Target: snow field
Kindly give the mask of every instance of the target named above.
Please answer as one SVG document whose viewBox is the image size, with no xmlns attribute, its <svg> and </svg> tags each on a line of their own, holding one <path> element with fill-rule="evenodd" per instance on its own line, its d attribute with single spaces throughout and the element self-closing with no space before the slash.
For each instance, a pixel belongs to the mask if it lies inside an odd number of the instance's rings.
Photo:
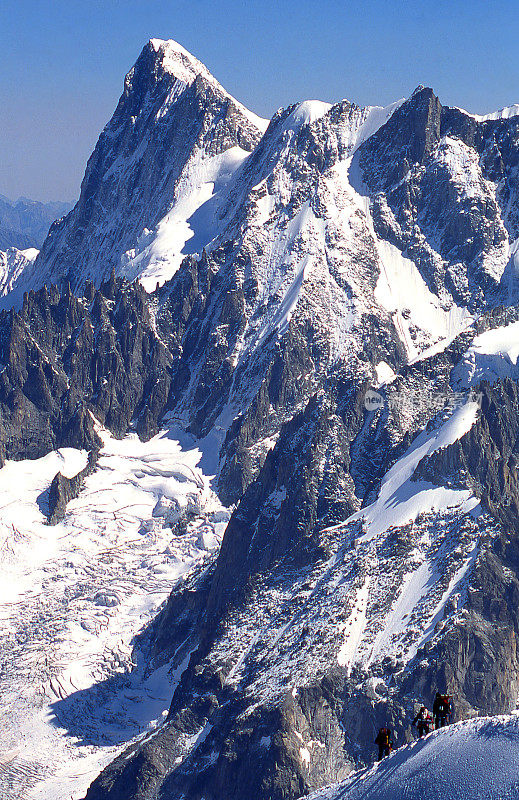
<svg viewBox="0 0 519 800">
<path fill-rule="evenodd" d="M 15 247 L 11 247 L 6 251 L 0 251 L 0 295 L 3 295 L 10 291 L 23 271 L 34 263 L 40 250 L 33 248 L 28 248 L 24 250 L 19 250 Z"/>
<path fill-rule="evenodd" d="M 65 448 L 35 461 L 8 462 L 0 472 L 1 535 L 3 542 L 0 558 L 0 611 L 3 633 L 0 643 L 0 705 L 3 720 L 1 753 L 17 754 L 0 772 L 0 796 L 6 800 L 25 798 L 44 800 L 69 800 L 83 797 L 91 780 L 127 741 L 156 725 L 168 707 L 178 675 L 165 664 L 154 671 L 146 666 L 145 655 L 133 650 L 133 638 L 149 624 L 175 584 L 215 556 L 229 516 L 210 489 L 209 480 L 197 466 L 202 454 L 196 449 L 185 451 L 165 432 L 143 444 L 134 433 L 118 441 L 102 430 L 104 445 L 95 471 L 87 478 L 79 497 L 69 503 L 65 520 L 54 527 L 46 524 L 49 485 L 57 471 L 73 476 L 86 464 L 86 453 Z M 180 525 L 176 534 L 170 527 Z"/>
<path fill-rule="evenodd" d="M 492 120 L 507 119 L 519 115 L 519 104 L 513 104 L 499 110 L 482 115 L 475 114 L 471 114 L 463 109 L 459 109 L 464 113 L 481 122 Z"/>
<path fill-rule="evenodd" d="M 349 669 L 356 663 L 368 665 L 389 655 L 407 661 L 415 655 L 419 647 L 432 637 L 443 617 L 448 600 L 458 592 L 478 552 L 475 541 L 467 537 L 462 540 L 449 532 L 449 525 L 441 522 L 442 517 L 449 519 L 454 515 L 461 519 L 479 514 L 479 501 L 467 490 L 456 490 L 435 486 L 425 481 L 415 481 L 412 476 L 421 460 L 453 443 L 469 431 L 476 419 L 479 404 L 469 401 L 456 409 L 436 430 L 422 432 L 408 450 L 388 472 L 382 482 L 378 498 L 374 503 L 353 515 L 345 524 L 362 520 L 363 534 L 357 539 L 363 553 L 363 582 L 357 586 L 349 602 L 351 609 L 349 619 L 339 626 L 343 639 L 336 661 Z M 412 528 L 409 534 L 410 552 L 399 564 L 393 560 L 389 575 L 378 554 L 383 543 L 393 531 L 408 527 Z M 389 604 L 379 603 L 385 594 L 392 598 Z M 433 520 L 432 531 L 428 529 L 427 519 Z M 418 518 L 425 519 L 420 525 L 415 522 Z M 373 605 L 381 610 L 374 614 Z"/>
<path fill-rule="evenodd" d="M 378 238 L 377 245 L 382 267 L 375 291 L 375 296 L 383 308 L 392 313 L 395 327 L 406 349 L 410 361 L 416 359 L 424 345 L 420 340 L 415 341 L 417 331 L 422 331 L 428 335 L 426 342 L 437 341 L 452 341 L 463 328 L 465 322 L 469 316 L 467 309 L 461 308 L 454 304 L 447 311 L 441 306 L 440 299 L 429 290 L 415 264 L 390 243 Z"/>
<path fill-rule="evenodd" d="M 519 717 L 514 715 L 509 717 L 482 718 L 461 722 L 430 734 L 422 739 L 399 749 L 373 767 L 356 772 L 339 784 L 318 791 L 309 796 L 308 800 L 424 800 L 516 800 L 519 796 L 519 779 L 517 768 L 519 753 Z"/>
</svg>

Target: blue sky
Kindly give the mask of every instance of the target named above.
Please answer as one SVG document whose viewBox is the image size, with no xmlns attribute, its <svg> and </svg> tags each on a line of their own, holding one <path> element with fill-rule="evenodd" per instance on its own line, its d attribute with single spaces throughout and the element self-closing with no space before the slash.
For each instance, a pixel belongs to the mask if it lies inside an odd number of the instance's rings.
<svg viewBox="0 0 519 800">
<path fill-rule="evenodd" d="M 13 198 L 24 195 L 40 199 L 76 199 L 85 165 L 99 133 L 115 108 L 125 75 L 149 37 L 174 38 L 201 59 L 232 94 L 262 116 L 270 116 L 279 107 L 301 99 L 337 100 L 346 98 L 360 104 L 385 104 L 410 93 L 420 83 L 432 86 L 443 102 L 482 113 L 519 101 L 517 42 L 519 31 L 519 3 L 515 0 L 354 0 L 241 0 L 26 0 L 0 0 L 0 193 Z"/>
</svg>

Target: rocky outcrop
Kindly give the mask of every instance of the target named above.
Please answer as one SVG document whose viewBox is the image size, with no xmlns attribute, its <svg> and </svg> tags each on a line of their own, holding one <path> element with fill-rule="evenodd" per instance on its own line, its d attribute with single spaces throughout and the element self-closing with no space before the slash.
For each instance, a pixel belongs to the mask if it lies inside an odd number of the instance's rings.
<svg viewBox="0 0 519 800">
<path fill-rule="evenodd" d="M 245 492 L 229 523 L 223 540 L 207 605 L 207 617 L 214 624 L 226 609 L 242 598 L 256 575 L 266 576 L 279 563 L 288 562 L 291 569 L 303 568 L 324 556 L 325 552 L 319 533 L 322 529 L 350 515 L 359 505 L 349 473 L 349 442 L 357 431 L 360 420 L 359 408 L 354 408 L 347 430 L 343 421 L 325 401 L 314 396 L 302 413 L 284 426 L 276 446 L 269 453 L 257 478 Z"/>
<path fill-rule="evenodd" d="M 133 421 L 142 435 L 151 435 L 166 404 L 169 390 L 168 369 L 172 359 L 155 333 L 143 288 L 119 281 L 117 285 L 108 281 L 99 291 L 92 288 L 89 298 L 77 298 L 67 289 L 62 293 L 55 287 L 26 295 L 20 312 L 4 312 L 0 321 L 0 360 L 5 366 L 0 375 L 0 429 L 3 458 L 38 457 L 61 445 L 96 450 L 101 444 L 95 430 L 94 417 L 118 436 L 125 434 Z"/>
<path fill-rule="evenodd" d="M 59 472 L 55 476 L 50 484 L 48 501 L 49 511 L 48 520 L 51 525 L 61 521 L 65 514 L 67 505 L 70 501 L 78 496 L 86 477 L 93 472 L 96 466 L 98 455 L 97 450 L 92 450 L 88 455 L 87 465 L 78 473 L 72 477 L 68 477 Z"/>
<path fill-rule="evenodd" d="M 481 412 L 475 424 L 467 434 L 454 443 L 423 459 L 418 466 L 413 478 L 428 480 L 438 485 L 457 486 L 470 486 L 481 499 L 483 507 L 496 518 L 500 519 L 507 528 L 516 529 L 519 506 L 519 489 L 517 481 L 519 418 L 518 414 L 519 396 L 517 384 L 508 379 L 492 386 L 484 381 L 478 388 L 478 400 L 481 405 Z"/>
<path fill-rule="evenodd" d="M 517 237 L 515 222 L 502 213 L 505 191 L 509 201 L 516 195 L 515 166 L 517 159 L 517 118 L 481 123 L 456 109 L 443 108 L 431 90 L 421 87 L 395 112 L 387 124 L 371 137 L 359 150 L 358 157 L 364 180 L 370 189 L 375 229 L 381 237 L 392 242 L 415 262 L 430 288 L 441 295 L 447 290 L 458 304 L 480 304 L 485 293 L 494 295 L 508 260 L 507 240 Z M 500 183 L 505 173 L 509 189 L 503 190 Z M 501 166 L 500 177 L 495 165 L 496 160 Z M 507 153 L 503 159 L 501 148 Z"/>
</svg>

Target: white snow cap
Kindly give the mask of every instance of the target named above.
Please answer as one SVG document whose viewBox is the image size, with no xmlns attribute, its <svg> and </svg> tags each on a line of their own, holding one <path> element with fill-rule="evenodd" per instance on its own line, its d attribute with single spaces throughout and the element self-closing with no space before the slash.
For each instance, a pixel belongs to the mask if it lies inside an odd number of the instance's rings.
<svg viewBox="0 0 519 800">
<path fill-rule="evenodd" d="M 458 107 L 458 110 L 480 122 L 492 120 L 508 119 L 519 115 L 519 104 L 513 104 L 499 110 L 482 115 L 471 113 L 462 108 Z"/>
<path fill-rule="evenodd" d="M 163 69 L 179 80 L 188 85 L 194 82 L 199 74 L 226 95 L 248 118 L 260 131 L 265 132 L 269 121 L 262 118 L 250 111 L 226 91 L 210 72 L 206 66 L 175 40 L 171 39 L 165 40 L 157 38 L 151 38 L 148 45 L 160 56 Z"/>
<path fill-rule="evenodd" d="M 288 117 L 286 123 L 286 128 L 299 128 L 305 124 L 310 124 L 324 116 L 329 110 L 333 106 L 329 103 L 317 100 L 307 100 L 298 104 Z"/>
<path fill-rule="evenodd" d="M 177 78 L 188 84 L 192 83 L 196 78 L 199 73 L 210 79 L 213 78 L 203 63 L 201 62 L 181 45 L 172 39 L 164 40 L 156 38 L 149 39 L 149 44 L 154 51 L 161 56 L 162 61 L 162 65 L 165 71 L 172 74 Z"/>
<path fill-rule="evenodd" d="M 513 104 L 513 105 L 506 107 L 494 112 L 489 113 L 485 115 L 475 115 L 478 120 L 482 121 L 504 119 L 506 119 L 517 116 L 519 115 L 519 104 Z"/>
</svg>

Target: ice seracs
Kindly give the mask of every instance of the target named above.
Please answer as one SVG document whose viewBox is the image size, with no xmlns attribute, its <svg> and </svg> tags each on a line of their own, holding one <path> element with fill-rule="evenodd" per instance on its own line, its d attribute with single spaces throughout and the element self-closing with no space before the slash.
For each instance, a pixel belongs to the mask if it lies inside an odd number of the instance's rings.
<svg viewBox="0 0 519 800">
<path fill-rule="evenodd" d="M 182 671 L 168 672 L 168 664 L 154 670 L 143 656 L 136 664 L 132 660 L 134 637 L 145 630 L 174 586 L 214 558 L 229 515 L 211 490 L 209 480 L 197 466 L 201 455 L 195 448 L 185 452 L 166 430 L 145 444 L 134 433 L 119 441 L 99 427 L 103 445 L 97 466 L 59 525 L 46 525 L 49 483 L 58 471 L 72 478 L 86 465 L 86 453 L 67 447 L 35 461 L 8 462 L 0 471 L 0 498 L 3 547 L 0 559 L 0 616 L 4 633 L 0 650 L 3 729 L 2 747 L 14 753 L 11 764 L 1 766 L 0 786 L 4 800 L 19 800 L 20 796 L 49 800 L 82 799 L 90 782 L 125 742 L 153 727 L 166 711 Z"/>
</svg>

